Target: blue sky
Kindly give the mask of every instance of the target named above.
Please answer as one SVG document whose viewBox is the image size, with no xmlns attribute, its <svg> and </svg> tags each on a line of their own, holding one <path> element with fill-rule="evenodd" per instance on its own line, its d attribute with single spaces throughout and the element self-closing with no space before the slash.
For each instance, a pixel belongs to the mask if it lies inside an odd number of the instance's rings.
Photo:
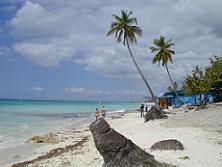
<svg viewBox="0 0 222 167">
<path fill-rule="evenodd" d="M 139 1 L 127 0 L 120 1 L 116 0 L 111 1 L 107 0 L 102 1 L 98 0 L 84 0 L 80 1 L 72 0 L 0 0 L 0 98 L 51 99 L 78 100 L 140 100 L 147 94 L 147 90 L 144 84 L 141 80 L 130 58 L 126 48 L 119 44 L 111 37 L 105 37 L 112 19 L 112 13 L 119 14 L 121 9 L 132 10 L 137 18 L 139 26 L 143 29 L 143 36 L 138 39 L 138 44 L 131 47 L 137 60 L 156 95 L 158 95 L 165 91 L 170 84 L 165 68 L 151 64 L 152 56 L 148 48 L 152 45 L 152 40 L 162 35 L 172 39 L 175 44 L 174 49 L 176 53 L 173 64 L 169 65 L 169 69 L 172 74 L 173 79 L 181 85 L 184 78 L 192 69 L 196 65 L 200 65 L 203 69 L 208 63 L 209 57 L 213 54 L 221 55 L 222 49 L 221 45 L 222 41 L 222 23 L 220 17 L 222 13 L 220 9 L 222 2 L 219 0 L 206 1 L 200 0 L 143 0 Z"/>
</svg>

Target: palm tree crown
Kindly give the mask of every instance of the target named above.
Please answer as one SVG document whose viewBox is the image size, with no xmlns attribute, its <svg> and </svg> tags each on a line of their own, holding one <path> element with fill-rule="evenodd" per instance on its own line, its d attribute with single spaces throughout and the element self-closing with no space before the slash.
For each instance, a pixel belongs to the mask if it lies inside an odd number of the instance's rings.
<svg viewBox="0 0 222 167">
<path fill-rule="evenodd" d="M 155 39 L 153 42 L 155 46 L 156 47 L 151 47 L 150 50 L 151 48 L 151 53 L 156 53 L 153 59 L 153 64 L 160 63 L 162 60 L 162 66 L 168 65 L 167 64 L 169 60 L 172 64 L 173 63 L 172 59 L 172 55 L 176 54 L 175 53 L 174 51 L 169 48 L 175 44 L 170 42 L 172 41 L 171 40 L 165 41 L 165 37 L 161 36 L 160 37 L 159 39 Z"/>
<path fill-rule="evenodd" d="M 115 33 L 115 39 L 116 37 L 118 42 L 122 42 L 123 40 L 123 45 L 125 45 L 127 39 L 131 44 L 136 43 L 137 43 L 136 36 L 136 35 L 141 36 L 142 36 L 142 30 L 138 27 L 134 25 L 137 25 L 137 19 L 134 17 L 129 17 L 131 16 L 133 12 L 132 11 L 128 12 L 124 10 L 121 10 L 121 17 L 117 15 L 113 15 L 115 19 L 111 24 L 109 32 L 108 31 L 107 36 L 111 35 L 111 34 Z"/>
</svg>

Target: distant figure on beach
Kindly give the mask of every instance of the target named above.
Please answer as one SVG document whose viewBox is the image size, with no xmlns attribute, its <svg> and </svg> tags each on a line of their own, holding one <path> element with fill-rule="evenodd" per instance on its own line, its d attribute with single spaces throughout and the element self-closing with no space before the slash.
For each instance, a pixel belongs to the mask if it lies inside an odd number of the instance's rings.
<svg viewBox="0 0 222 167">
<path fill-rule="evenodd" d="M 141 117 L 144 117 L 144 104 L 141 104 L 140 109 Z"/>
<path fill-rule="evenodd" d="M 146 105 L 145 110 L 145 112 L 148 112 L 148 105 Z"/>
<path fill-rule="evenodd" d="M 106 115 L 106 108 L 103 106 L 101 110 L 101 114 L 104 119 Z"/>
<path fill-rule="evenodd" d="M 99 110 L 98 109 L 97 107 L 96 110 L 96 114 L 95 112 L 96 120 L 99 118 L 100 114 Z"/>
</svg>

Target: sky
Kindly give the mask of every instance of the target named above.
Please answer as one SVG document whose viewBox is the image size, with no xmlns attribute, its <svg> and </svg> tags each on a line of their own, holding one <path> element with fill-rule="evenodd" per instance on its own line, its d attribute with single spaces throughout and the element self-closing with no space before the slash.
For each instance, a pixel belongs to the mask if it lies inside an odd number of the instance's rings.
<svg viewBox="0 0 222 167">
<path fill-rule="evenodd" d="M 68 100 L 101 100 L 128 101 L 141 100 L 145 95 L 149 94 L 147 89 L 136 70 L 130 57 L 127 48 L 120 43 L 119 45 L 114 38 L 106 36 L 113 18 L 112 14 L 120 15 L 122 9 L 132 11 L 138 22 L 138 26 L 143 30 L 143 36 L 138 38 L 138 43 L 132 46 L 132 50 L 138 63 L 155 94 L 158 96 L 165 92 L 170 85 L 170 81 L 164 67 L 152 64 L 153 55 L 151 54 L 149 49 L 152 45 L 152 41 L 162 35 L 176 44 L 171 48 L 177 52 L 173 57 L 173 64 L 169 64 L 169 69 L 173 79 L 181 86 L 187 74 L 189 74 L 195 65 L 199 65 L 203 70 L 207 65 L 212 54 L 221 55 L 222 51 L 222 23 L 221 19 L 222 13 L 222 1 L 220 0 L 141 0 L 137 1 L 133 0 L 83 0 L 79 1 L 75 0 L 0 0 L 0 98 L 43 99 Z"/>
</svg>

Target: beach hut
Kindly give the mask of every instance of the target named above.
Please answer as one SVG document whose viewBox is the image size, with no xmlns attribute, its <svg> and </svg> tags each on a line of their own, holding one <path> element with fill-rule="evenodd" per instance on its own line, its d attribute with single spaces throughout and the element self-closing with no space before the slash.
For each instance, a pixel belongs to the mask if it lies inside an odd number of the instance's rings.
<svg viewBox="0 0 222 167">
<path fill-rule="evenodd" d="M 180 91 L 179 89 L 178 93 L 179 97 L 176 96 L 175 92 L 169 91 L 165 93 L 161 96 L 159 98 L 159 104 L 161 108 L 167 108 L 169 107 L 176 108 L 181 106 L 181 104 L 189 104 L 187 105 L 201 104 L 204 100 L 207 104 L 208 103 L 212 102 L 214 97 L 212 95 L 210 92 L 204 95 L 200 96 L 200 94 L 190 96 L 186 96 L 181 89 Z M 200 98 L 201 96 L 201 100 Z"/>
<path fill-rule="evenodd" d="M 181 104 L 187 104 L 191 105 L 194 104 L 194 97 L 192 96 L 187 96 L 182 92 L 184 91 L 181 90 L 177 91 L 178 95 L 178 99 L 174 91 L 170 91 L 166 92 L 161 96 L 159 98 L 159 104 L 161 108 L 167 108 L 169 107 L 176 108 L 181 106 Z"/>
<path fill-rule="evenodd" d="M 174 108 L 180 106 L 180 99 L 178 99 L 175 93 L 176 92 L 170 91 L 167 92 L 163 94 L 163 95 L 159 97 L 159 104 L 161 108 L 165 108 L 172 107 Z M 184 96 L 184 94 L 182 94 L 182 91 L 178 91 L 179 98 L 181 97 L 179 96 Z"/>
</svg>

